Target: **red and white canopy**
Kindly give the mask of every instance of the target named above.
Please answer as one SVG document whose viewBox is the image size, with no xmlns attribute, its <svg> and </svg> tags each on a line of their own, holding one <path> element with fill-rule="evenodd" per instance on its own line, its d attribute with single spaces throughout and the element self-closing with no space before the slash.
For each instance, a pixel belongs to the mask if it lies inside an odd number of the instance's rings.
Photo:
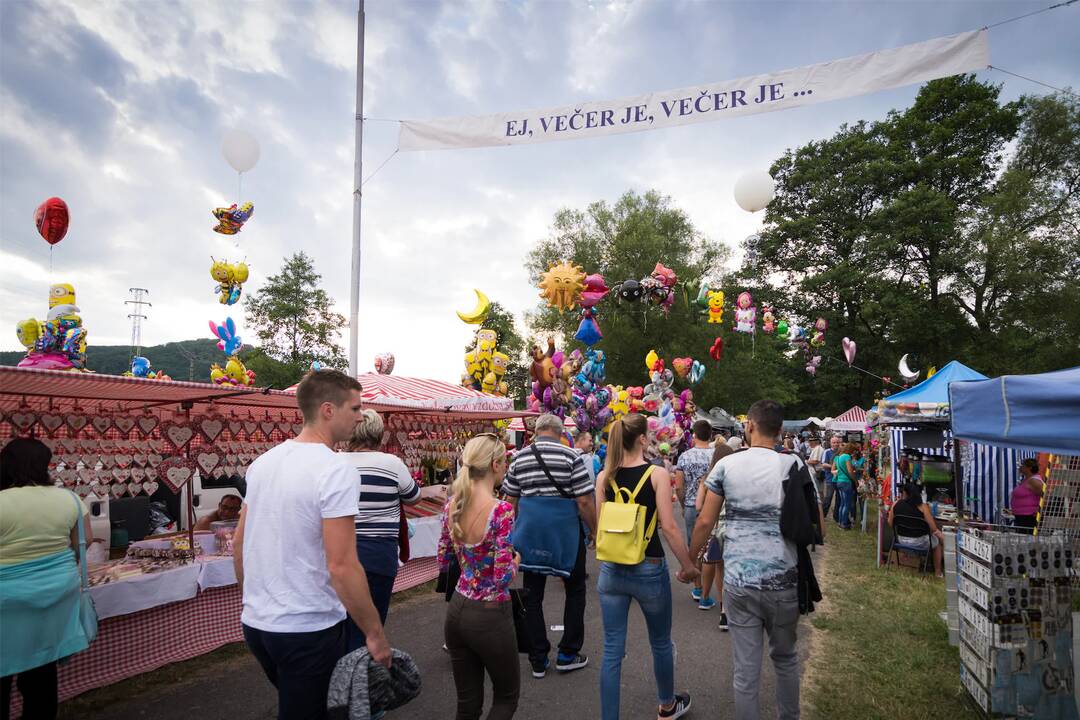
<svg viewBox="0 0 1080 720">
<path fill-rule="evenodd" d="M 364 373 L 357 376 L 363 387 L 363 398 L 365 403 L 449 412 L 465 411 L 474 412 L 492 412 L 513 411 L 513 403 L 510 398 L 491 395 L 458 385 L 431 379 L 369 373 Z"/>
<path fill-rule="evenodd" d="M 857 406 L 854 406 L 849 409 L 840 415 L 826 423 L 825 428 L 828 430 L 840 432 L 847 431 L 861 431 L 865 429 L 867 424 L 867 414 L 865 410 Z"/>
</svg>

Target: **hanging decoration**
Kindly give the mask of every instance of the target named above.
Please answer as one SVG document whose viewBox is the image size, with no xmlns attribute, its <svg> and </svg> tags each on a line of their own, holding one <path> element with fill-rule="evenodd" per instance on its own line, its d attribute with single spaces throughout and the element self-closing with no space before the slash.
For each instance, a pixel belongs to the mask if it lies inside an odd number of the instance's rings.
<svg viewBox="0 0 1080 720">
<path fill-rule="evenodd" d="M 228 207 L 219 207 L 212 210 L 212 215 L 218 220 L 218 224 L 212 228 L 215 232 L 226 235 L 234 235 L 240 232 L 247 221 L 252 217 L 254 208 L 252 202 L 246 202 L 238 207 L 235 203 Z"/>
<path fill-rule="evenodd" d="M 756 316 L 756 308 L 753 304 L 751 293 L 747 291 L 744 291 L 737 296 L 735 315 L 735 323 L 734 330 L 737 332 L 753 334 L 755 330 Z"/>
<path fill-rule="evenodd" d="M 466 370 L 462 377 L 462 385 L 477 390 L 503 396 L 509 391 L 503 379 L 508 366 L 509 357 L 497 350 L 497 332 L 490 328 L 479 328 L 475 334 L 475 347 L 464 355 Z"/>
<path fill-rule="evenodd" d="M 211 380 L 216 384 L 228 384 L 240 386 L 253 386 L 255 382 L 255 373 L 247 368 L 240 359 L 238 355 L 242 347 L 242 340 L 237 333 L 235 324 L 231 317 L 227 317 L 224 323 L 219 325 L 209 320 L 209 326 L 213 335 L 219 338 L 218 348 L 224 352 L 228 359 L 224 368 L 215 362 L 211 367 Z"/>
<path fill-rule="evenodd" d="M 911 383 L 917 381 L 922 371 L 916 370 L 912 371 L 908 365 L 908 358 L 909 354 L 905 353 L 901 358 L 898 364 L 898 370 L 901 376 L 907 383 Z"/>
<path fill-rule="evenodd" d="M 689 357 L 676 358 L 672 359 L 672 368 L 676 376 L 681 380 L 686 380 L 690 373 L 694 360 Z"/>
<path fill-rule="evenodd" d="M 812 376 L 816 376 L 817 370 L 822 360 L 822 356 L 818 355 L 813 355 L 807 362 L 805 368 L 807 373 L 808 373 Z"/>
<path fill-rule="evenodd" d="M 722 290 L 713 291 L 709 290 L 707 293 L 708 317 L 708 323 L 715 324 L 719 324 L 723 322 L 724 301 L 724 294 Z"/>
<path fill-rule="evenodd" d="M 850 367 L 852 365 L 856 356 L 857 347 L 856 343 L 845 336 L 842 340 L 842 347 L 845 359 Z"/>
<path fill-rule="evenodd" d="M 814 347 L 821 347 L 825 345 L 825 337 L 828 326 L 828 322 L 824 318 L 818 317 L 813 326 L 814 332 L 809 344 Z"/>
<path fill-rule="evenodd" d="M 763 322 L 762 329 L 765 334 L 772 334 L 776 328 L 775 319 L 772 307 L 768 304 L 763 307 L 762 324 Z"/>
<path fill-rule="evenodd" d="M 720 361 L 723 351 L 724 344 L 721 337 L 716 337 L 712 345 L 709 350 L 710 357 L 715 361 Z"/>
<path fill-rule="evenodd" d="M 50 285 L 48 302 L 49 310 L 44 322 L 31 317 L 16 324 L 16 334 L 20 342 L 27 350 L 27 355 L 17 366 L 44 369 L 71 370 L 84 370 L 86 361 L 87 334 L 79 314 L 74 287 L 66 282 Z"/>
<path fill-rule="evenodd" d="M 374 359 L 374 368 L 377 374 L 388 375 L 392 374 L 395 364 L 395 356 L 391 352 L 377 354 Z"/>
<path fill-rule="evenodd" d="M 590 274 L 585 277 L 583 287 L 578 301 L 582 308 L 581 319 L 578 329 L 574 335 L 575 339 L 589 347 L 597 343 L 603 337 L 602 332 L 595 318 L 595 308 L 611 290 L 606 285 L 603 276 L 599 274 Z"/>
<path fill-rule="evenodd" d="M 689 379 L 691 384 L 697 384 L 702 380 L 706 370 L 705 365 L 695 359 L 692 364 L 689 374 Z"/>
</svg>

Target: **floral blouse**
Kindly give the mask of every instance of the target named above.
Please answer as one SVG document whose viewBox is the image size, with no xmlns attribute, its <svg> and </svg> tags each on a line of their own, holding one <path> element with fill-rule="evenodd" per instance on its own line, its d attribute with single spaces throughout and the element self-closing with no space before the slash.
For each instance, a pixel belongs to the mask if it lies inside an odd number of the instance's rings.
<svg viewBox="0 0 1080 720">
<path fill-rule="evenodd" d="M 456 587 L 457 592 L 468 599 L 483 601 L 502 601 L 511 599 L 507 587 L 515 576 L 514 551 L 510 539 L 514 516 L 513 508 L 508 502 L 498 501 L 491 512 L 486 533 L 478 544 L 456 543 L 451 536 L 449 521 L 450 499 L 443 510 L 441 535 L 438 546 L 438 563 L 441 572 L 447 572 L 452 557 L 455 553 L 462 572 Z"/>
</svg>

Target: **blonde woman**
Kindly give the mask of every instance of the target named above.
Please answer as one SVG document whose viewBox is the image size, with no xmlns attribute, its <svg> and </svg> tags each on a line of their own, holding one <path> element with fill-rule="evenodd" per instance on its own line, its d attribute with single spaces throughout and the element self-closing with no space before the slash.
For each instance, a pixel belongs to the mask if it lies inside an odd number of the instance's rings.
<svg viewBox="0 0 1080 720">
<path fill-rule="evenodd" d="M 491 677 L 494 698 L 486 720 L 506 720 L 516 712 L 520 687 L 520 666 L 508 587 L 516 574 L 520 560 L 510 543 L 514 507 L 495 498 L 495 487 L 500 484 L 507 469 L 505 445 L 494 433 L 475 436 L 466 444 L 461 457 L 461 468 L 452 485 L 451 495 L 444 510 L 442 532 L 438 549 L 439 571 L 447 571 L 452 557 L 456 557 L 461 573 L 447 612 L 444 631 L 446 645 L 450 654 L 457 695 L 457 720 L 475 720 L 480 718 L 484 699 L 484 673 Z"/>
<path fill-rule="evenodd" d="M 655 530 L 647 545 L 644 560 L 634 566 L 602 561 L 598 584 L 604 633 L 603 665 L 600 682 L 601 700 L 601 717 L 605 720 L 616 720 L 620 715 L 621 666 L 625 650 L 628 616 L 631 600 L 636 600 L 644 616 L 652 652 L 658 702 L 657 716 L 662 720 L 679 718 L 691 708 L 689 693 L 676 693 L 674 686 L 674 645 L 671 640 L 672 608 L 670 576 L 659 534 Z M 656 518 L 657 524 L 681 566 L 676 578 L 683 583 L 691 583 L 699 574 L 688 552 L 684 531 L 675 520 L 672 505 L 671 476 L 665 468 L 651 465 L 645 458 L 645 449 L 649 442 L 647 421 L 643 415 L 633 414 L 611 424 L 605 468 L 597 478 L 596 499 L 598 514 L 604 503 L 614 501 L 614 486 L 633 493 L 647 471 L 652 471 L 633 501 L 646 509 L 645 522 L 647 526 Z"/>
</svg>

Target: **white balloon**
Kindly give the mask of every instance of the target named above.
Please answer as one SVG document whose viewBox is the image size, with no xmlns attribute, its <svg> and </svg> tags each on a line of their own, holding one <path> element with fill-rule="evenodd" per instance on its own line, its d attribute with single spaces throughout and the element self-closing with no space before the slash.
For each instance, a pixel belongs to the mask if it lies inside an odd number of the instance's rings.
<svg viewBox="0 0 1080 720">
<path fill-rule="evenodd" d="M 260 149 L 259 144 L 255 137 L 246 131 L 235 129 L 225 132 L 222 143 L 222 151 L 223 155 L 232 168 L 240 173 L 251 170 L 258 162 L 260 155 Z"/>
<path fill-rule="evenodd" d="M 898 370 L 905 381 L 909 382 L 916 381 L 921 373 L 921 370 L 912 371 L 909 367 L 907 362 L 908 358 L 908 354 L 905 353 L 900 360 L 898 364 Z"/>
<path fill-rule="evenodd" d="M 734 187 L 734 194 L 737 204 L 747 212 L 756 212 L 763 209 L 771 202 L 775 195 L 775 183 L 772 177 L 765 171 L 750 171 L 743 174 L 737 181 Z"/>
</svg>

